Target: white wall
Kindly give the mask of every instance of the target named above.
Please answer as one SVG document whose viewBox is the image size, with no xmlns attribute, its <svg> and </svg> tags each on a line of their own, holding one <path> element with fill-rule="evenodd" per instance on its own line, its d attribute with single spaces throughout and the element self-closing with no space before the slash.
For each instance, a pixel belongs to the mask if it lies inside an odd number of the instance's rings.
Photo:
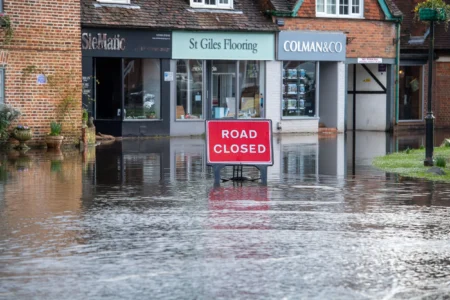
<svg viewBox="0 0 450 300">
<path fill-rule="evenodd" d="M 356 97 L 356 130 L 387 131 L 386 121 L 387 111 L 386 112 L 387 100 L 387 94 L 358 94 Z M 381 87 L 376 82 L 364 68 L 360 65 L 356 65 L 356 91 L 382 91 Z M 347 101 L 347 129 L 353 130 L 353 95 L 348 94 Z M 387 72 L 378 72 L 378 64 L 368 64 L 366 65 L 384 86 L 387 87 Z M 353 65 L 348 65 L 348 92 L 353 90 Z"/>
</svg>

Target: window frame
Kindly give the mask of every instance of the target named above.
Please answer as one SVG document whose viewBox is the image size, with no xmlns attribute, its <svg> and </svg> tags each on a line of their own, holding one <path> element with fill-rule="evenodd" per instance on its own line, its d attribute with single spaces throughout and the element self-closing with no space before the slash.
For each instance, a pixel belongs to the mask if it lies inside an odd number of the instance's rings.
<svg viewBox="0 0 450 300">
<path fill-rule="evenodd" d="M 340 14 L 339 11 L 340 0 L 336 0 L 335 6 L 336 12 L 335 14 L 326 13 L 325 11 L 327 6 L 327 2 L 333 0 L 323 0 L 324 12 L 319 12 L 317 9 L 318 5 L 318 1 L 316 1 L 316 7 L 315 5 L 316 13 L 316 17 L 340 18 L 354 18 L 359 19 L 364 18 L 364 0 L 359 0 L 359 11 L 361 11 L 357 14 L 351 13 L 352 5 L 352 0 L 348 0 L 349 2 L 348 7 L 349 5 L 349 14 Z"/>
<path fill-rule="evenodd" d="M 198 3 L 199 2 L 194 2 L 194 0 L 190 0 L 190 6 L 194 8 L 208 8 L 227 9 L 233 9 L 233 0 L 228 0 L 229 3 L 227 4 L 220 4 L 220 0 L 215 0 L 216 2 L 217 3 L 213 5 L 209 4 L 205 4 L 205 0 L 197 0 L 202 2 Z"/>
<path fill-rule="evenodd" d="M 132 0 L 97 0 L 97 2 L 108 4 L 130 4 L 130 1 Z M 0 0 L 0 1 L 4 1 L 2 0 Z"/>
</svg>

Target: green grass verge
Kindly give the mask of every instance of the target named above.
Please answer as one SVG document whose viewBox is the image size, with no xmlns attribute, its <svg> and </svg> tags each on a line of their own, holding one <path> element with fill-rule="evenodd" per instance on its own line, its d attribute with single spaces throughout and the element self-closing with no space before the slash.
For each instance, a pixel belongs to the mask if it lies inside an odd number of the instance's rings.
<svg viewBox="0 0 450 300">
<path fill-rule="evenodd" d="M 427 173 L 428 167 L 424 167 L 425 153 L 425 149 L 417 149 L 394 153 L 381 157 L 377 157 L 373 160 L 372 164 L 376 167 L 384 171 L 391 173 L 397 173 L 402 176 L 416 178 L 422 178 L 434 181 L 443 181 L 450 182 L 450 165 L 449 161 L 450 157 L 450 147 L 441 146 L 443 147 L 435 147 L 433 156 L 434 158 L 441 157 L 445 158 L 447 164 L 446 168 L 442 168 L 446 173 L 446 175 L 438 175 L 431 173 Z"/>
</svg>

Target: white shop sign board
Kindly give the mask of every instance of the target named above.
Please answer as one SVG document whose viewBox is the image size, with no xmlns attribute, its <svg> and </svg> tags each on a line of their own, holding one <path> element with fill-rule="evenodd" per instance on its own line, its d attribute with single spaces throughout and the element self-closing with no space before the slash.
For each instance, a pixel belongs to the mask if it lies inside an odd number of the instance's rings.
<svg viewBox="0 0 450 300">
<path fill-rule="evenodd" d="M 358 63 L 363 64 L 381 64 L 382 62 L 382 58 L 358 58 Z"/>
</svg>

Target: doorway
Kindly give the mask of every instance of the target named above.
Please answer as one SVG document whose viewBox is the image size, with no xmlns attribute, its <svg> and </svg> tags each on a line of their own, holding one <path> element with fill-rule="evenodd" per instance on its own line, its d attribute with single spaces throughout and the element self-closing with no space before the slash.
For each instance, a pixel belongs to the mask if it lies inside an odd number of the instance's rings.
<svg viewBox="0 0 450 300">
<path fill-rule="evenodd" d="M 120 110 L 122 98 L 121 58 L 95 58 L 96 89 L 96 119 L 105 119 L 109 120 L 114 119 L 121 119 L 120 114 Z"/>
<path fill-rule="evenodd" d="M 212 61 L 210 69 L 211 71 L 211 97 L 212 119 L 218 119 L 228 117 L 235 117 L 236 115 L 236 61 Z"/>
</svg>

